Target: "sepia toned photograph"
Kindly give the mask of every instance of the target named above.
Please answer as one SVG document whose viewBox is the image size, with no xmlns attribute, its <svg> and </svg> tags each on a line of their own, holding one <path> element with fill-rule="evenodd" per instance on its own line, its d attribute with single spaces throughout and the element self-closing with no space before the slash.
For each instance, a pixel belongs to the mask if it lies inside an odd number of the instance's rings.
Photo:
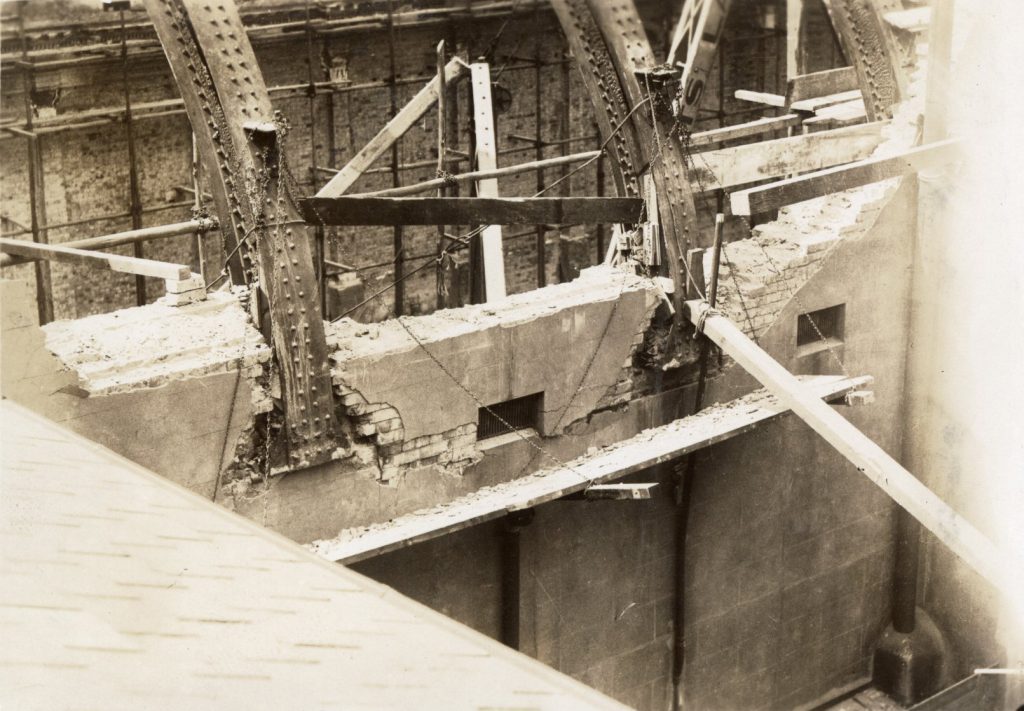
<svg viewBox="0 0 1024 711">
<path fill-rule="evenodd" d="M 1020 0 L 0 0 L 0 711 L 1024 711 L 1024 162 L 1024 3 Z"/>
</svg>

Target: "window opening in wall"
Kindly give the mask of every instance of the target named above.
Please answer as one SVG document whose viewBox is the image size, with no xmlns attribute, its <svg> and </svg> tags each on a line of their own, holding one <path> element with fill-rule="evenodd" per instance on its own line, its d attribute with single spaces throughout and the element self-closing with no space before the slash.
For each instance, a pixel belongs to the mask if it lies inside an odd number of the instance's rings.
<svg viewBox="0 0 1024 711">
<path fill-rule="evenodd" d="M 537 424 L 541 410 L 544 392 L 540 392 L 491 405 L 486 408 L 480 408 L 478 414 L 477 440 L 482 440 L 508 433 L 512 431 L 530 428 L 537 429 Z"/>
<path fill-rule="evenodd" d="M 842 344 L 844 335 L 845 305 L 841 304 L 803 314 L 798 317 L 797 332 L 797 345 L 799 349 L 804 350 L 810 349 L 817 350 Z"/>
</svg>

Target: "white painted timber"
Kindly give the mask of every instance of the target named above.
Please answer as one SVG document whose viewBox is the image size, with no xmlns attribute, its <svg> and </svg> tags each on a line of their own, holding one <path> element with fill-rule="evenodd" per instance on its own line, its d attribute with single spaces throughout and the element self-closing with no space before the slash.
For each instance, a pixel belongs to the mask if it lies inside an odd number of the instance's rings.
<svg viewBox="0 0 1024 711">
<path fill-rule="evenodd" d="M 747 90 L 736 90 L 734 95 L 736 99 L 752 102 L 780 108 L 784 108 L 786 103 L 785 96 L 777 94 Z"/>
<path fill-rule="evenodd" d="M 703 321 L 703 333 L 768 389 L 854 465 L 965 562 L 1005 595 L 1015 597 L 1020 594 L 1020 579 L 1024 566 L 1019 553 L 1003 551 L 858 429 L 821 400 L 819 396 L 750 339 L 729 319 L 714 312 L 703 301 L 687 301 L 688 318 L 696 325 Z"/>
<path fill-rule="evenodd" d="M 489 67 L 486 63 L 475 63 L 470 65 L 476 144 L 476 162 L 478 171 L 492 171 L 497 168 L 496 143 L 491 94 L 491 83 Z M 485 301 L 491 302 L 506 297 L 506 289 L 502 240 L 502 228 L 497 225 L 487 225 L 481 235 Z M 498 197 L 498 183 L 496 177 L 476 181 L 477 197 Z"/>
</svg>

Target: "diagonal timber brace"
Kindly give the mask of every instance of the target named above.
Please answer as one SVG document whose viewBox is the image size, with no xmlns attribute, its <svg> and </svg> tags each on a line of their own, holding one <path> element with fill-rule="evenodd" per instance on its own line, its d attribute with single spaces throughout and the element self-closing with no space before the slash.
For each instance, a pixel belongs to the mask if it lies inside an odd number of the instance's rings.
<svg viewBox="0 0 1024 711">
<path fill-rule="evenodd" d="M 230 0 L 144 0 L 177 83 L 204 162 L 227 250 L 239 255 L 231 266 L 232 281 L 257 284 L 269 311 L 269 332 L 281 381 L 289 466 L 302 466 L 328 461 L 334 450 L 335 427 L 333 396 L 327 357 L 327 346 L 311 252 L 293 196 L 281 145 L 282 122 L 276 117 L 252 48 L 234 2 Z"/>
<path fill-rule="evenodd" d="M 687 315 L 695 326 L 753 376 L 870 479 L 957 555 L 1005 595 L 1012 596 L 1019 594 L 1019 581 L 1014 578 L 1024 567 L 1024 562 L 1009 552 L 1003 551 L 852 424 L 820 399 L 794 376 L 750 339 L 732 322 L 709 307 L 707 302 L 686 301 Z"/>
</svg>

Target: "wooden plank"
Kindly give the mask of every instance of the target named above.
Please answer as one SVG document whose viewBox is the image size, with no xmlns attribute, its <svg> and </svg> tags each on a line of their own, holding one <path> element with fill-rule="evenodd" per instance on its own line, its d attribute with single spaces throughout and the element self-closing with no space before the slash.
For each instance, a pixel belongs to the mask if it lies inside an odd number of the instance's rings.
<svg viewBox="0 0 1024 711">
<path fill-rule="evenodd" d="M 219 227 L 216 219 L 204 217 L 178 223 L 127 231 L 66 242 L 60 246 L 79 249 L 94 250 L 105 249 L 130 243 L 169 238 L 189 234 L 209 232 Z M 43 257 L 25 257 L 2 254 L 0 258 L 0 267 L 4 267 L 38 260 Z"/>
<path fill-rule="evenodd" d="M 955 159 L 959 155 L 960 143 L 959 139 L 950 139 L 911 149 L 894 156 L 865 159 L 849 165 L 831 168 L 753 188 L 730 193 L 731 208 L 734 215 L 747 215 L 764 213 L 787 205 L 922 170 L 937 168 Z"/>
<path fill-rule="evenodd" d="M 707 190 L 724 189 L 747 183 L 815 170 L 868 158 L 882 140 L 882 131 L 887 122 L 876 122 L 830 131 L 825 131 L 704 152 L 694 156 L 694 166 L 691 170 L 691 179 L 698 187 Z"/>
<path fill-rule="evenodd" d="M 412 195 L 444 187 L 452 183 L 460 183 L 471 182 L 486 178 L 495 178 L 513 175 L 597 159 L 602 153 L 600 149 L 568 155 L 561 156 L 487 170 L 478 170 L 425 181 L 413 184 L 364 193 L 353 194 L 352 197 L 396 197 Z"/>
<path fill-rule="evenodd" d="M 780 108 L 784 108 L 786 104 L 786 97 L 782 95 L 772 93 L 749 91 L 751 90 L 736 90 L 734 95 L 736 99 L 757 103 Z"/>
<path fill-rule="evenodd" d="M 790 104 L 790 110 L 816 113 L 820 110 L 830 106 L 851 102 L 862 99 L 862 94 L 859 88 L 844 92 L 822 96 L 809 98 L 794 102 Z"/>
<path fill-rule="evenodd" d="M 0 251 L 11 255 L 62 262 L 97 268 L 105 267 L 114 271 L 175 281 L 185 280 L 190 277 L 191 271 L 188 266 L 113 254 L 95 252 L 58 245 L 50 245 L 6 238 L 0 238 Z"/>
<path fill-rule="evenodd" d="M 333 197 L 343 195 L 369 167 L 397 140 L 415 124 L 438 99 L 440 82 L 438 77 L 433 77 L 398 113 L 318 192 L 316 197 Z M 446 82 L 450 83 L 463 74 L 464 66 L 459 59 L 453 58 L 444 68 Z"/>
<path fill-rule="evenodd" d="M 1011 571 L 1024 570 L 1024 561 L 1016 560 L 1018 556 L 998 549 L 993 543 L 864 434 L 829 406 L 741 331 L 735 324 L 700 301 L 687 301 L 687 315 L 694 325 L 702 324 L 704 334 L 768 389 L 830 444 L 965 562 L 1003 593 L 1011 596 L 1020 593 Z"/>
<path fill-rule="evenodd" d="M 868 117 L 865 103 L 862 98 L 857 100 L 826 107 L 817 111 L 814 117 L 806 119 L 802 125 L 808 130 L 827 128 L 835 128 L 858 124 L 866 122 Z"/>
<path fill-rule="evenodd" d="M 700 148 L 728 141 L 761 135 L 775 131 L 786 129 L 801 124 L 802 117 L 796 114 L 789 114 L 779 117 L 768 117 L 749 122 L 691 134 L 686 141 L 689 148 Z"/>
<path fill-rule="evenodd" d="M 856 72 L 853 67 L 843 67 L 813 73 L 795 76 L 787 82 L 787 96 L 790 102 L 797 102 L 807 99 L 836 94 L 860 89 Z"/>
<path fill-rule="evenodd" d="M 351 563 L 437 537 L 503 516 L 509 511 L 537 506 L 631 474 L 747 432 L 761 424 L 784 415 L 787 409 L 765 391 L 758 391 L 724 404 L 711 406 L 695 415 L 680 419 L 663 426 L 646 430 L 633 437 L 571 462 L 564 467 L 539 471 L 515 480 L 487 487 L 434 508 L 419 510 L 383 523 L 342 530 L 336 538 L 310 543 L 314 552 L 332 561 Z M 815 396 L 830 400 L 871 381 L 871 377 L 808 376 L 807 387 Z"/>
<path fill-rule="evenodd" d="M 335 198 L 312 198 L 298 201 L 307 220 L 322 219 L 325 225 L 459 225 L 478 224 L 501 225 L 526 224 L 634 224 L 640 219 L 643 203 L 641 198 L 549 197 L 536 198 L 406 197 L 395 198 L 342 196 Z"/>
<path fill-rule="evenodd" d="M 475 63 L 470 66 L 474 117 L 476 165 L 478 171 L 491 171 L 497 168 L 497 152 L 491 94 L 491 82 L 489 66 L 485 63 Z M 484 283 L 484 301 L 492 301 L 506 297 L 506 289 L 501 227 L 491 219 L 483 219 L 481 223 L 486 225 L 480 237 Z M 485 198 L 498 198 L 498 180 L 492 177 L 476 181 L 476 195 Z"/>
</svg>

